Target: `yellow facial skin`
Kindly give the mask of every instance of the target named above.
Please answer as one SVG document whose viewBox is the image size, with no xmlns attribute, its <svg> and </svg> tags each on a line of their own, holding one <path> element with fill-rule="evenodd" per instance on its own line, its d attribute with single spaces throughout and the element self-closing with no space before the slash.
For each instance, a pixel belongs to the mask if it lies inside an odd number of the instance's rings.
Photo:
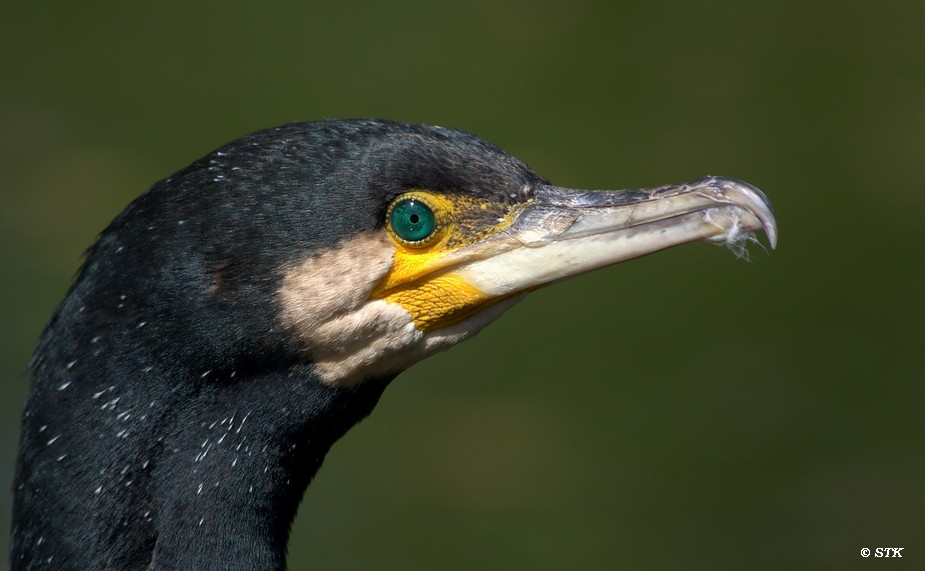
<svg viewBox="0 0 925 571">
<path fill-rule="evenodd" d="M 461 261 L 459 254 L 460 250 L 510 226 L 523 204 L 499 204 L 469 196 L 441 194 L 412 190 L 396 198 L 392 204 L 411 198 L 426 203 L 434 213 L 436 221 L 434 233 L 420 243 L 409 243 L 397 236 L 387 221 L 386 231 L 396 247 L 392 267 L 372 292 L 370 297 L 401 305 L 411 316 L 418 330 L 426 332 L 458 323 L 480 311 L 489 303 L 496 301 L 453 273 L 451 267 Z"/>
</svg>

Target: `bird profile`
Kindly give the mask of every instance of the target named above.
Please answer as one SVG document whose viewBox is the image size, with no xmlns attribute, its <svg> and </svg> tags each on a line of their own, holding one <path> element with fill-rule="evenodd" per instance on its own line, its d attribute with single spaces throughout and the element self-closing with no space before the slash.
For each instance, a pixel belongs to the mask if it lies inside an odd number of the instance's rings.
<svg viewBox="0 0 925 571">
<path fill-rule="evenodd" d="M 24 408 L 15 482 L 10 568 L 284 569 L 289 530 L 302 496 L 333 443 L 372 411 L 387 384 L 410 365 L 473 336 L 533 290 L 582 273 L 695 240 L 737 244 L 762 229 L 774 248 L 777 231 L 772 206 L 762 192 L 744 182 L 718 177 L 640 190 L 586 191 L 558 187 L 494 145 L 460 130 L 377 120 L 328 120 L 263 130 L 233 141 L 151 187 L 119 214 L 90 247 L 76 279 L 41 336 L 31 364 L 33 382 Z"/>
</svg>

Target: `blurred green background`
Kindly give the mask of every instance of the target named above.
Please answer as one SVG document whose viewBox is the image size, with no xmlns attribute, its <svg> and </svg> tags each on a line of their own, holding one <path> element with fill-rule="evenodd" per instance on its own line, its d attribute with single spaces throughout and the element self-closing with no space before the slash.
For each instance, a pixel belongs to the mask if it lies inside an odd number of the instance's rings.
<svg viewBox="0 0 925 571">
<path fill-rule="evenodd" d="M 536 293 L 474 340 L 415 366 L 392 384 L 375 413 L 335 446 L 303 502 L 289 548 L 293 569 L 652 568 L 870 568 L 861 547 L 903 546 L 905 563 L 925 561 L 925 481 L 923 243 L 925 136 L 925 4 L 914 2 L 495 2 L 161 3 L 44 2 L 6 5 L 0 18 L 0 254 L 3 268 L 0 327 L 0 520 L 9 527 L 11 476 L 30 351 L 96 233 L 138 193 L 214 148 L 249 131 L 297 120 L 369 116 L 461 127 L 506 148 L 558 184 L 581 188 L 638 188 L 722 173 L 762 187 L 778 209 L 780 248 L 769 255 L 754 246 L 749 264 L 720 248 L 697 243 L 620 265 Z"/>
</svg>

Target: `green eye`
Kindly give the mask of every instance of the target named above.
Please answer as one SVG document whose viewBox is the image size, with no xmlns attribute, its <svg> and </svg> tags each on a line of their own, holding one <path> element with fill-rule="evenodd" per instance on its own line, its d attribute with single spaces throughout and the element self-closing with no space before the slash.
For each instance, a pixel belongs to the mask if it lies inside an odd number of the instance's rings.
<svg viewBox="0 0 925 571">
<path fill-rule="evenodd" d="M 393 231 L 399 238 L 408 242 L 420 242 L 433 235 L 436 225 L 436 219 L 432 210 L 422 201 L 411 198 L 397 202 L 391 209 L 389 216 L 389 223 Z"/>
</svg>

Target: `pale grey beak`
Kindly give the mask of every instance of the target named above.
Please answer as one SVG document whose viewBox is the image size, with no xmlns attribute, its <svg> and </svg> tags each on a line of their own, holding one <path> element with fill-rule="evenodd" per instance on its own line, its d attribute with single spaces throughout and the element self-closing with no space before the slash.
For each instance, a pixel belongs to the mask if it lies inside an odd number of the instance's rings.
<svg viewBox="0 0 925 571">
<path fill-rule="evenodd" d="M 534 200 L 518 214 L 513 223 L 488 250 L 452 270 L 489 297 L 509 295 L 558 281 L 598 268 L 692 241 L 707 241 L 738 245 L 763 229 L 772 250 L 777 244 L 777 224 L 771 204 L 761 191 L 745 182 L 721 177 L 707 177 L 696 181 L 639 190 L 589 191 L 542 186 L 535 189 Z"/>
</svg>

